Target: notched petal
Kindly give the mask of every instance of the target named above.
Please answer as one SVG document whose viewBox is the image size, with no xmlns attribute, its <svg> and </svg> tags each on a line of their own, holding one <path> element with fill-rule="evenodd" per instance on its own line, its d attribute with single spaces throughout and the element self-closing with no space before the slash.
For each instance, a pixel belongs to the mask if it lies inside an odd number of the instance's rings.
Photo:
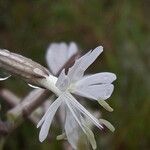
<svg viewBox="0 0 150 150">
<path fill-rule="evenodd" d="M 103 128 L 100 124 L 97 118 L 96 118 L 88 111 L 73 97 L 70 93 L 66 93 L 64 96 L 66 97 L 66 102 L 71 103 L 71 106 L 76 108 L 77 109 L 82 113 L 88 118 L 90 118 L 88 119 L 92 121 L 90 122 L 93 122 L 99 129 L 103 129 Z"/>
<path fill-rule="evenodd" d="M 45 114 L 39 122 L 37 126 L 37 128 L 41 126 L 42 125 L 39 135 L 39 138 L 40 142 L 43 142 L 46 138 L 48 134 L 50 126 L 52 122 L 54 116 L 57 110 L 61 104 L 63 99 L 61 98 L 63 97 L 58 97 L 50 106 L 46 113 Z"/>
<path fill-rule="evenodd" d="M 53 43 L 48 47 L 46 55 L 46 59 L 48 66 L 53 74 L 56 75 L 57 75 L 57 73 L 61 71 L 63 66 L 68 62 L 71 57 L 77 53 L 78 49 L 77 45 L 73 42 L 71 42 L 68 46 L 67 44 L 62 42 L 63 43 Z"/>
<path fill-rule="evenodd" d="M 116 81 L 116 75 L 113 73 L 105 72 L 101 72 L 103 73 L 98 73 L 90 75 L 88 75 L 84 77 L 76 83 L 78 87 L 79 86 L 84 85 L 88 85 L 89 87 L 89 85 L 104 84 L 109 84 L 113 82 L 115 79 Z"/>
<path fill-rule="evenodd" d="M 79 86 L 73 89 L 75 90 L 71 92 L 77 95 L 92 99 L 96 100 L 101 99 L 106 100 L 104 99 L 108 99 L 111 95 L 113 91 L 114 87 L 112 84 L 102 84 L 98 85 L 94 85 L 88 86 L 85 85 Z"/>
<path fill-rule="evenodd" d="M 78 144 L 78 141 L 80 137 L 82 131 L 78 123 L 74 117 L 74 116 L 71 112 L 71 111 L 67 109 L 66 114 L 67 112 L 66 116 L 65 127 L 65 131 L 68 141 L 74 149 L 76 149 Z M 77 116 L 77 118 L 79 118 L 79 114 L 74 112 Z"/>
<path fill-rule="evenodd" d="M 85 71 L 96 59 L 101 53 L 103 51 L 103 47 L 101 46 L 100 46 L 96 48 L 92 51 L 90 51 L 84 55 L 80 58 L 75 61 L 74 65 L 70 68 L 68 72 L 68 76 L 72 82 L 77 81 L 79 78 L 80 80 L 82 76 L 83 77 Z"/>
</svg>

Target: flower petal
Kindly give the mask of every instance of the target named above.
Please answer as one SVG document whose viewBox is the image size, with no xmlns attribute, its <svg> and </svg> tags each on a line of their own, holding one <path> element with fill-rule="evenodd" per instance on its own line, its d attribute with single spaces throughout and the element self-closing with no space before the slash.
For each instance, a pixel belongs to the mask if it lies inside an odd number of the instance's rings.
<svg viewBox="0 0 150 150">
<path fill-rule="evenodd" d="M 78 52 L 78 48 L 76 43 L 75 42 L 71 42 L 68 47 L 68 60 L 70 58 Z"/>
<path fill-rule="evenodd" d="M 80 58 L 76 60 L 74 65 L 70 68 L 68 72 L 68 76 L 72 82 L 76 81 L 82 77 L 85 71 L 95 60 L 101 53 L 103 51 L 103 47 L 101 46 L 100 46 L 96 48 L 92 51 L 90 51 Z"/>
<path fill-rule="evenodd" d="M 66 55 L 67 49 L 67 45 L 64 43 L 56 44 L 58 43 L 54 43 L 52 44 L 48 47 L 46 55 L 46 59 L 48 66 L 52 72 L 52 73 L 56 75 L 57 74 L 59 70 L 63 65 L 66 61 Z"/>
<path fill-rule="evenodd" d="M 40 142 L 43 142 L 46 138 L 48 134 L 49 129 L 53 118 L 58 108 L 61 104 L 63 100 L 61 96 L 57 98 L 51 105 L 46 113 L 38 124 L 37 127 L 41 126 L 42 125 L 40 132 L 39 137 Z"/>
<path fill-rule="evenodd" d="M 81 122 L 76 114 L 74 110 L 74 106 L 73 108 L 70 102 L 71 101 L 68 101 L 67 93 L 63 96 L 65 96 L 65 100 L 66 104 L 68 107 L 74 118 L 77 122 L 83 131 L 84 132 L 86 132 L 81 123 Z"/>
<path fill-rule="evenodd" d="M 65 74 L 65 70 L 63 69 L 58 78 L 58 79 L 56 83 L 56 87 L 60 89 L 61 91 L 65 91 L 67 87 L 68 87 L 70 82 L 69 81 L 68 75 L 67 77 Z"/>
<path fill-rule="evenodd" d="M 66 119 L 65 126 L 65 131 L 68 141 L 74 149 L 77 149 L 78 143 L 80 141 L 78 141 L 81 135 L 81 133 L 82 131 L 77 122 L 70 111 L 70 110 L 67 109 Z"/>
<path fill-rule="evenodd" d="M 77 109 L 81 112 L 93 122 L 98 128 L 103 129 L 103 128 L 100 124 L 97 118 L 96 119 L 93 115 L 89 114 L 91 113 L 89 112 L 75 99 L 70 93 L 66 93 L 64 96 L 66 97 L 66 100 L 64 100 L 68 103 L 71 103 L 73 105 L 71 106 Z"/>
<path fill-rule="evenodd" d="M 87 75 L 89 76 L 84 77 L 76 83 L 78 85 L 76 86 L 84 85 L 88 85 L 101 84 L 105 84 L 112 83 L 115 79 L 116 81 L 116 75 L 113 73 L 105 72 L 101 72 L 103 73 L 98 73 L 91 75 Z"/>
<path fill-rule="evenodd" d="M 69 59 L 76 53 L 78 49 L 76 44 L 72 42 L 71 42 L 69 46 L 68 47 L 66 43 L 54 43 L 49 46 L 47 50 L 46 57 L 46 59 L 48 66 L 54 75 L 56 75 Z"/>
<path fill-rule="evenodd" d="M 85 128 L 87 137 L 93 149 L 94 150 L 97 148 L 96 140 L 95 139 L 94 135 L 92 131 L 88 126 L 84 120 L 82 120 L 84 127 Z"/>
<path fill-rule="evenodd" d="M 82 85 L 84 86 L 80 86 L 74 89 L 75 90 L 71 92 L 73 93 L 87 98 L 95 99 L 93 100 L 104 99 L 102 100 L 108 99 L 111 95 L 114 89 L 114 86 L 111 84 L 103 84 L 99 85 L 95 85 L 87 86 Z"/>
</svg>

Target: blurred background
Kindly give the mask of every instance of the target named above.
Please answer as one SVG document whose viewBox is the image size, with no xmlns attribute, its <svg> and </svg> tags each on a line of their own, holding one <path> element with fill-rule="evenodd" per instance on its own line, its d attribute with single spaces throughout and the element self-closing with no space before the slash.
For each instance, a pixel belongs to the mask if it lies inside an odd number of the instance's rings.
<svg viewBox="0 0 150 150">
<path fill-rule="evenodd" d="M 49 44 L 53 42 L 66 42 L 75 41 L 79 46 L 83 53 L 100 45 L 104 46 L 104 52 L 97 60 L 89 70 L 91 72 L 98 72 L 105 71 L 114 72 L 118 78 L 115 83 L 115 90 L 108 102 L 114 108 L 114 112 L 112 113 L 107 112 L 97 105 L 90 103 L 94 108 L 102 113 L 103 118 L 107 119 L 115 126 L 116 130 L 113 134 L 107 130 L 105 133 L 96 130 L 95 135 L 99 149 L 106 150 L 146 150 L 150 149 L 150 18 L 150 0 L 144 0 L 92 0 L 87 1 L 83 0 L 68 1 L 68 0 L 12 0 L 0 0 L 0 48 L 4 48 L 21 54 L 34 60 L 46 66 L 45 57 L 46 50 Z M 37 149 L 35 150 L 61 149 L 62 142 L 57 141 L 53 138 L 51 142 L 47 140 L 41 144 L 38 140 L 38 134 L 39 132 L 34 125 L 27 121 L 17 129 L 8 137 L 4 147 L 5 150 L 30 150 Z M 16 78 L 10 78 L 10 79 L 2 83 L 4 87 L 9 89 L 21 97 L 25 96 L 31 89 L 23 81 Z M 0 112 L 1 118 L 4 115 Z"/>
</svg>

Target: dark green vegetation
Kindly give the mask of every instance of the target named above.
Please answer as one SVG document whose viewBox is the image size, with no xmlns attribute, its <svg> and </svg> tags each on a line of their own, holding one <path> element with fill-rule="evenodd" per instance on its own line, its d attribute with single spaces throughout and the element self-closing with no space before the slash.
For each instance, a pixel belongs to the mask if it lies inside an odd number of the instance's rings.
<svg viewBox="0 0 150 150">
<path fill-rule="evenodd" d="M 104 134 L 100 131 L 96 130 L 95 134 L 97 141 L 98 149 L 111 150 L 148 150 L 150 147 L 150 91 L 150 24 L 149 15 L 150 1 L 146 0 L 91 0 L 87 1 L 83 0 L 70 1 L 64 0 L 60 1 L 56 0 L 34 0 L 30 1 L 24 0 L 19 1 L 17 0 L 0 0 L 0 47 L 8 49 L 14 52 L 17 52 L 41 63 L 46 66 L 45 59 L 44 58 L 47 46 L 52 42 L 68 41 L 74 41 L 78 43 L 81 49 L 89 50 L 90 48 L 94 48 L 99 45 L 104 45 L 104 52 L 94 64 L 90 70 L 91 72 L 110 71 L 116 73 L 118 78 L 115 84 L 115 90 L 109 102 L 115 111 L 111 113 L 105 111 L 95 103 L 88 102 L 95 109 L 102 111 L 102 115 L 113 123 L 116 128 L 114 135 L 107 130 Z M 39 143 L 38 138 L 38 134 L 39 130 L 28 121 L 9 136 L 4 149 L 18 150 L 22 149 L 27 150 L 37 150 L 60 149 L 61 143 L 54 139 L 50 142 L 46 141 L 42 144 Z M 2 83 L 4 87 L 8 88 L 20 96 L 25 96 L 30 89 L 24 82 L 16 78 L 12 78 Z M 51 132 L 55 135 L 61 133 L 54 126 Z"/>
</svg>

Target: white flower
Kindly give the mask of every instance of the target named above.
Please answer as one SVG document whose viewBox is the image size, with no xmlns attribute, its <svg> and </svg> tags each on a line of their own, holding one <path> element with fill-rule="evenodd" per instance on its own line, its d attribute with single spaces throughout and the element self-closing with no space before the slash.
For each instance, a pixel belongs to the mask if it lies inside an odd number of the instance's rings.
<svg viewBox="0 0 150 150">
<path fill-rule="evenodd" d="M 71 42 L 67 47 L 67 44 L 65 43 L 56 44 L 58 43 L 52 43 L 48 48 L 46 56 L 46 59 L 48 66 L 53 74 L 56 75 L 69 59 L 78 52 L 78 48 L 76 44 L 73 42 Z"/>
<path fill-rule="evenodd" d="M 103 101 L 109 98 L 113 91 L 114 87 L 111 83 L 116 79 L 116 75 L 112 73 L 104 72 L 106 73 L 99 73 L 91 75 L 85 76 L 83 75 L 86 70 L 95 60 L 101 53 L 103 50 L 102 46 L 100 46 L 92 50 L 87 53 L 83 56 L 75 61 L 74 65 L 69 69 L 67 74 L 65 74 L 65 70 L 63 69 L 60 74 L 58 78 L 54 76 L 50 75 L 46 80 L 47 81 L 43 80 L 43 85 L 48 89 L 54 92 L 58 97 L 50 106 L 45 114 L 39 122 L 37 127 L 41 127 L 39 138 L 41 142 L 45 140 L 48 134 L 49 129 L 54 116 L 56 112 L 60 105 L 65 105 L 67 112 L 66 111 L 65 133 L 69 142 L 75 150 L 78 145 L 79 132 L 75 130 L 81 130 L 85 133 L 91 144 L 94 150 L 96 148 L 96 144 L 93 133 L 87 125 L 86 119 L 94 123 L 98 128 L 103 129 L 102 123 L 109 127 L 107 120 L 99 120 L 96 118 L 81 105 L 75 98 L 71 93 L 94 100 L 99 101 Z M 67 59 L 71 54 L 68 55 L 65 60 L 60 58 L 59 64 L 57 60 L 49 60 L 49 66 L 55 75 L 57 73 L 60 67 Z M 56 52 L 60 47 L 56 44 L 55 45 L 51 45 L 49 53 L 53 53 L 57 54 Z M 60 46 L 67 52 L 68 48 L 64 43 Z M 57 63 L 57 68 L 55 67 L 55 63 Z M 54 48 L 56 51 L 51 51 Z M 78 48 L 73 48 L 76 49 Z"/>
</svg>

